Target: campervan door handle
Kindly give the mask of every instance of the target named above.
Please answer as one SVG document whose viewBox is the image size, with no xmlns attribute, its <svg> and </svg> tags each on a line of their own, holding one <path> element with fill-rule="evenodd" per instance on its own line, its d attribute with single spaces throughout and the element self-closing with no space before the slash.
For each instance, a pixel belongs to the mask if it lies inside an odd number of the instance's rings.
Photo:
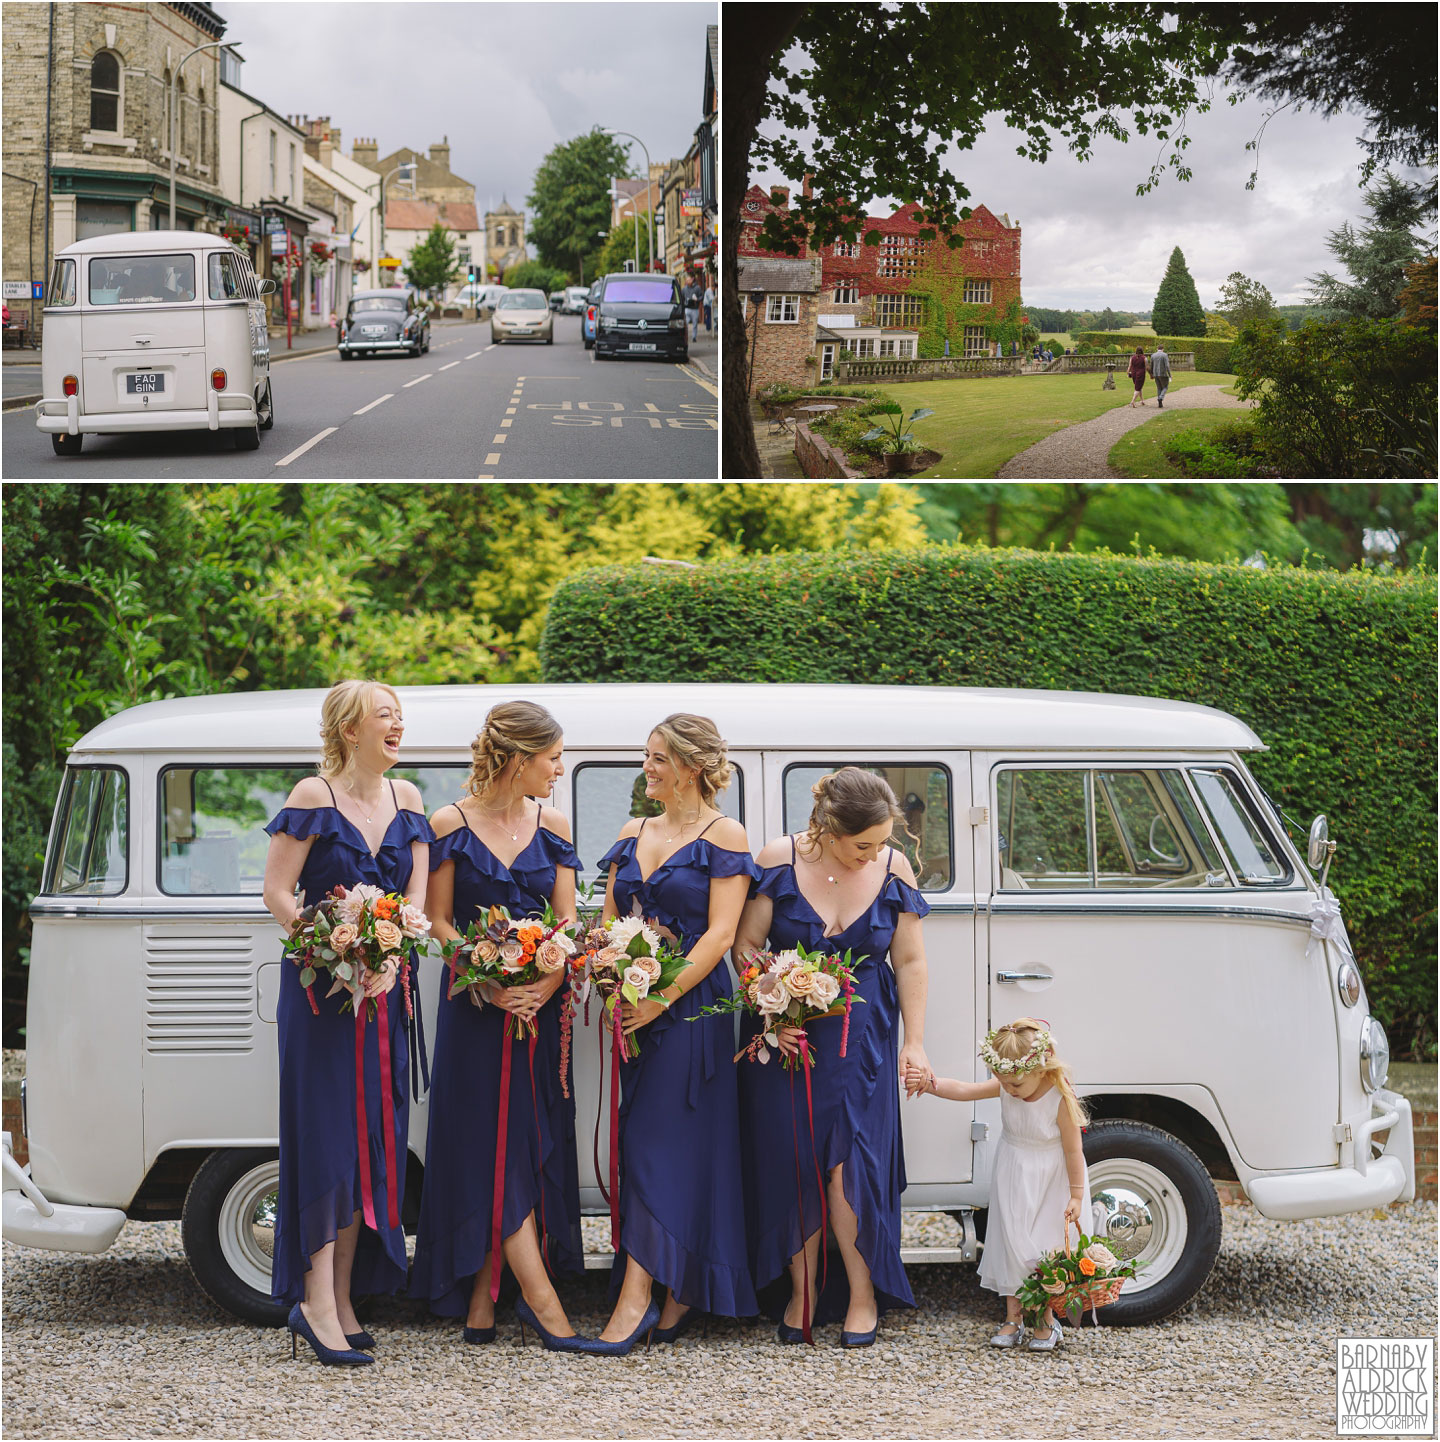
<svg viewBox="0 0 1440 1442">
<path fill-rule="evenodd" d="M 996 981 L 1003 983 L 1010 983 L 1023 980 L 1049 981 L 1054 979 L 1052 975 L 1047 973 L 1027 972 L 1015 972 L 1001 971 L 996 974 Z"/>
<path fill-rule="evenodd" d="M 140 346 L 148 346 L 154 337 L 146 336 L 142 337 L 138 336 L 134 338 L 136 344 Z"/>
</svg>

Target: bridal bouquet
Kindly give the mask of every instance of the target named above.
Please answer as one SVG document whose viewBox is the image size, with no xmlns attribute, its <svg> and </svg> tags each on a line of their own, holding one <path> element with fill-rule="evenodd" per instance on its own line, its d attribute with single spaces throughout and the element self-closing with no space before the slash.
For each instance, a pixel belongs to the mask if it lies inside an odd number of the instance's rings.
<svg viewBox="0 0 1440 1442">
<path fill-rule="evenodd" d="M 566 968 L 577 969 L 584 960 L 569 929 L 573 923 L 558 919 L 547 904 L 543 917 L 512 919 L 504 906 L 492 906 L 484 918 L 471 923 L 461 939 L 447 943 L 442 950 L 452 974 L 446 998 L 452 998 L 467 987 L 473 1004 L 484 1005 L 478 987 L 486 983 L 502 987 L 523 986 Z M 518 1035 L 534 1037 L 537 1033 L 534 1021 L 517 1019 Z"/>
<path fill-rule="evenodd" d="M 605 1016 L 612 1028 L 616 1025 L 616 1010 L 622 999 L 634 1005 L 652 996 L 663 1005 L 669 1004 L 657 994 L 676 980 L 689 963 L 687 958 L 668 947 L 655 930 L 638 917 L 615 918 L 607 927 L 594 928 L 586 938 L 586 955 L 591 980 L 603 999 Z M 639 1055 L 640 1042 L 632 1032 L 626 1043 L 625 1054 L 632 1058 Z"/>
<path fill-rule="evenodd" d="M 395 959 L 404 993 L 407 1014 L 413 1015 L 407 951 L 414 943 L 426 944 L 431 924 L 424 914 L 398 893 L 385 893 L 381 887 L 362 884 L 349 889 L 339 885 L 313 905 L 302 909 L 283 950 L 300 968 L 300 982 L 306 990 L 314 1014 L 320 1014 L 313 987 L 322 972 L 332 979 L 326 998 L 344 992 L 340 1012 L 352 1011 L 364 998 L 364 975 L 381 971 L 386 960 Z M 375 999 L 368 999 L 370 1017 L 376 1014 Z"/>
<path fill-rule="evenodd" d="M 1033 1324 L 1047 1308 L 1058 1314 L 1064 1312 L 1074 1324 L 1086 1308 L 1090 1309 L 1093 1322 L 1095 1309 L 1116 1301 L 1125 1280 L 1136 1276 L 1138 1264 L 1133 1260 L 1122 1260 L 1101 1240 L 1087 1236 L 1076 1227 L 1078 1242 L 1072 1251 L 1070 1240 L 1070 1224 L 1066 1224 L 1064 1248 L 1047 1253 L 1040 1259 L 1031 1275 L 1022 1282 L 1017 1295 L 1027 1322 Z"/>
<path fill-rule="evenodd" d="M 827 1016 L 844 1016 L 839 1055 L 846 1055 L 851 1006 L 864 998 L 856 998 L 854 968 L 864 957 L 854 958 L 849 950 L 843 956 L 812 951 L 799 946 L 790 951 L 749 951 L 740 975 L 741 990 L 702 1010 L 700 1015 L 727 1014 L 742 1010 L 758 1017 L 762 1028 L 734 1060 L 746 1056 L 767 1064 L 772 1049 L 779 1049 L 779 1031 L 786 1027 L 803 1030 L 806 1023 Z M 805 1045 L 800 1051 L 807 1065 L 814 1066 L 813 1053 Z M 784 1065 L 790 1070 L 798 1065 L 797 1057 L 784 1056 Z"/>
</svg>

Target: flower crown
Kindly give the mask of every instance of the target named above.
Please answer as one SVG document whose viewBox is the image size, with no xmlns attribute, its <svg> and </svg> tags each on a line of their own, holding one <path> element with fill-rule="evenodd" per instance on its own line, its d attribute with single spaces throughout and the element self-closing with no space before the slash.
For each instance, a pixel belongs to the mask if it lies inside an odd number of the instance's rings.
<svg viewBox="0 0 1440 1442">
<path fill-rule="evenodd" d="M 1000 1034 L 999 1030 L 992 1030 L 986 1035 L 978 1054 L 993 1073 L 1006 1076 L 1026 1074 L 1043 1065 L 1056 1046 L 1048 1030 L 1036 1030 L 1031 1048 L 1024 1056 L 1014 1059 L 1001 1057 L 996 1050 L 995 1043 Z"/>
</svg>

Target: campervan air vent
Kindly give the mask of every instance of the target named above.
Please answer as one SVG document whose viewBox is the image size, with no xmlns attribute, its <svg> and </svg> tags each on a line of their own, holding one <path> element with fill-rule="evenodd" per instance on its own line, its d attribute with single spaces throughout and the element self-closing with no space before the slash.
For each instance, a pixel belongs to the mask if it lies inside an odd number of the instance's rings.
<svg viewBox="0 0 1440 1442">
<path fill-rule="evenodd" d="M 161 923 L 145 927 L 146 988 L 145 1047 L 150 1054 L 220 1054 L 249 1052 L 253 1046 L 253 1028 L 257 1017 L 255 995 L 256 938 L 245 929 L 230 934 L 196 925 Z"/>
</svg>

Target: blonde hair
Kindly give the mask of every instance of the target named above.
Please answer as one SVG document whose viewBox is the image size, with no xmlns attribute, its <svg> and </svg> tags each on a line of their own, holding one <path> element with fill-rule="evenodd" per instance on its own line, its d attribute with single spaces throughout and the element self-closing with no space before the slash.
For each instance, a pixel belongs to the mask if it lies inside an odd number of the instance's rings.
<svg viewBox="0 0 1440 1442">
<path fill-rule="evenodd" d="M 1023 1017 L 996 1029 L 993 1042 L 995 1052 L 1001 1059 L 1017 1061 L 1031 1053 L 1037 1033 L 1049 1030 L 1047 1023 L 1030 1017 Z M 1052 1046 L 1041 1064 L 1033 1068 L 1033 1072 L 1048 1076 L 1061 1093 L 1069 1115 L 1077 1126 L 1085 1127 L 1089 1120 L 1088 1112 L 1075 1092 L 1070 1069 L 1058 1056 L 1058 1046 Z"/>
<path fill-rule="evenodd" d="M 560 739 L 562 730 L 557 720 L 547 709 L 533 702 L 519 700 L 497 704 L 489 711 L 480 731 L 471 743 L 472 764 L 464 789 L 467 794 L 480 798 L 492 791 L 506 767 L 516 758 L 527 759 L 546 749 Z"/>
<path fill-rule="evenodd" d="M 712 806 L 715 796 L 729 785 L 734 770 L 727 758 L 727 747 L 713 721 L 705 717 L 687 713 L 674 713 L 653 727 L 650 734 L 660 736 L 673 762 L 697 772 L 696 781 L 702 802 Z"/>
<path fill-rule="evenodd" d="M 843 837 L 857 835 L 888 820 L 893 828 L 896 821 L 916 845 L 916 871 L 921 870 L 920 841 L 910 830 L 892 789 L 885 779 L 873 772 L 854 766 L 845 766 L 821 777 L 811 788 L 814 801 L 805 838 L 808 852 L 819 852 L 822 836 Z"/>
<path fill-rule="evenodd" d="M 327 693 L 322 704 L 320 726 L 322 757 L 319 767 L 319 775 L 327 780 L 339 777 L 348 763 L 353 747 L 345 738 L 343 731 L 362 722 L 376 709 L 375 694 L 383 691 L 392 698 L 398 711 L 400 704 L 398 694 L 387 684 L 374 681 L 353 679 L 336 683 Z"/>
</svg>

